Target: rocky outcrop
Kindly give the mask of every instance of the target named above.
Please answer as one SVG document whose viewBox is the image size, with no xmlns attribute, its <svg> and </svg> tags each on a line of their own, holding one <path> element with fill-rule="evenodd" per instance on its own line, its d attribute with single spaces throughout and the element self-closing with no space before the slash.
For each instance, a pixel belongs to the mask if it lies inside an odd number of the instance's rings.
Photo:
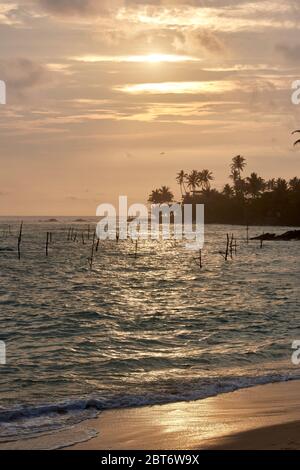
<svg viewBox="0 0 300 470">
<path fill-rule="evenodd" d="M 252 237 L 251 240 L 267 240 L 271 241 L 275 240 L 276 241 L 281 241 L 300 240 L 300 230 L 291 230 L 279 235 L 277 235 L 273 233 L 265 233 L 256 237 Z"/>
</svg>

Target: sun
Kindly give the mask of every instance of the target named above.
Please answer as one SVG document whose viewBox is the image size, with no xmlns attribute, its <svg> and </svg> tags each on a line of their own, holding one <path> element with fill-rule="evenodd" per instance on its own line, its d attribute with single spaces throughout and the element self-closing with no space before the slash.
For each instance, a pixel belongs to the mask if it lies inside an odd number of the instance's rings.
<svg viewBox="0 0 300 470">
<path fill-rule="evenodd" d="M 153 54 L 145 55 L 144 57 L 145 61 L 151 63 L 157 63 L 170 61 L 171 55 L 156 53 L 151 53 Z"/>
</svg>

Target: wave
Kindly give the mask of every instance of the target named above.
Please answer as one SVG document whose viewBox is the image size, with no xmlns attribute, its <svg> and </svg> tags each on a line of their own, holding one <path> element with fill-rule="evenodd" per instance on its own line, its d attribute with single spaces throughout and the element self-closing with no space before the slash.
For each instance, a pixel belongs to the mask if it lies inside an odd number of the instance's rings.
<svg viewBox="0 0 300 470">
<path fill-rule="evenodd" d="M 270 383 L 280 382 L 300 379 L 300 375 L 280 374 L 273 374 L 259 377 L 234 377 L 211 381 L 211 379 L 205 382 L 203 378 L 197 384 L 185 383 L 176 393 L 164 394 L 129 395 L 115 396 L 110 398 L 93 396 L 67 400 L 62 402 L 32 406 L 21 406 L 10 409 L 0 409 L 0 447 L 5 443 L 12 443 L 16 441 L 26 440 L 56 434 L 60 436 L 55 440 L 47 439 L 41 448 L 59 448 L 93 438 L 96 431 L 92 429 L 87 430 L 83 426 L 77 430 L 76 426 L 98 416 L 100 412 L 105 410 L 163 404 L 181 401 L 192 401 L 202 399 L 237 390 Z"/>
</svg>

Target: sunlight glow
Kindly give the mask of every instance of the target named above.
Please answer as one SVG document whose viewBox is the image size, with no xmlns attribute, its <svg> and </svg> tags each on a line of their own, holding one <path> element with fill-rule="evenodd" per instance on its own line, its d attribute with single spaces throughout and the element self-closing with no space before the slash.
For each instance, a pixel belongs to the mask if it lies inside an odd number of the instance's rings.
<svg viewBox="0 0 300 470">
<path fill-rule="evenodd" d="M 115 62 L 148 63 L 170 63 L 192 61 L 199 61 L 200 59 L 195 57 L 183 55 L 171 54 L 151 53 L 153 54 L 141 55 L 115 56 L 106 56 L 88 55 L 79 57 L 75 57 L 71 59 L 77 61 L 94 63 L 99 62 Z"/>
<path fill-rule="evenodd" d="M 200 59 L 198 59 L 193 57 L 181 55 L 176 55 L 166 54 L 155 53 L 151 54 L 142 56 L 132 56 L 133 59 L 138 62 L 148 62 L 152 63 L 165 62 L 177 62 L 192 61 L 196 61 Z"/>
<path fill-rule="evenodd" d="M 150 94 L 186 94 L 209 93 L 215 93 L 229 91 L 234 89 L 236 85 L 232 82 L 218 81 L 196 81 L 192 82 L 167 82 L 151 83 L 129 84 L 123 86 L 115 87 L 116 90 L 126 92 L 124 93 L 139 94 L 147 93 Z"/>
</svg>

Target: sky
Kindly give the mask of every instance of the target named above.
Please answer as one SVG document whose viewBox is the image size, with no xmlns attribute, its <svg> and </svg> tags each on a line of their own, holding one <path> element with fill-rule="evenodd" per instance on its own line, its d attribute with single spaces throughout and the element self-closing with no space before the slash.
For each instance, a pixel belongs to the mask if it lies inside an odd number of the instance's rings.
<svg viewBox="0 0 300 470">
<path fill-rule="evenodd" d="M 296 0 L 262 0 L 254 2 L 243 0 L 0 0 L 0 79 L 5 81 L 7 89 L 7 104 L 0 106 L 0 215 L 95 215 L 99 203 L 117 203 L 118 195 L 127 195 L 130 202 L 144 203 L 152 189 L 164 184 L 171 187 L 178 198 L 180 193 L 175 178 L 178 171 L 209 168 L 214 174 L 214 184 L 219 190 L 228 180 L 230 160 L 239 153 L 247 158 L 247 173 L 256 171 L 265 178 L 300 176 L 300 148 L 293 148 L 292 130 L 300 127 L 300 107 L 291 103 L 291 83 L 300 78 L 300 2 Z"/>
</svg>

